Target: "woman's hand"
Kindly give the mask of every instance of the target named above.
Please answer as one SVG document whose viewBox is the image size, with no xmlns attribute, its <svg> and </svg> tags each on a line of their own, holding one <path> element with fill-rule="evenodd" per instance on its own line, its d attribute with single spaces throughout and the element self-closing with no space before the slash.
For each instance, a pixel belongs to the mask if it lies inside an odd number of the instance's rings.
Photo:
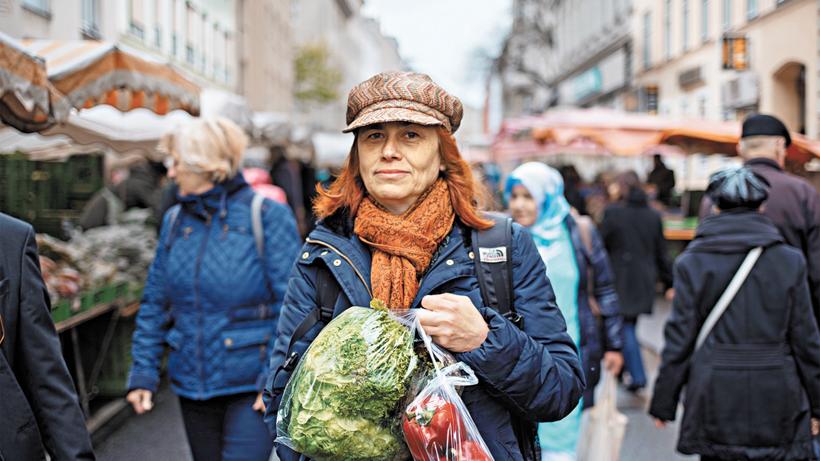
<svg viewBox="0 0 820 461">
<path fill-rule="evenodd" d="M 623 366 L 624 362 L 623 356 L 620 352 L 614 351 L 609 351 L 604 353 L 603 361 L 605 369 L 615 375 L 619 374 Z"/>
<path fill-rule="evenodd" d="M 489 329 L 483 317 L 468 297 L 451 294 L 427 295 L 422 300 L 421 304 L 424 309 L 419 309 L 417 314 L 420 324 L 436 344 L 456 353 L 471 351 L 481 346 L 487 337 Z"/>
<path fill-rule="evenodd" d="M 657 418 L 653 418 L 655 427 L 658 429 L 665 429 L 667 424 L 666 422 L 662 420 Z"/>
<path fill-rule="evenodd" d="M 264 393 L 260 392 L 257 397 L 252 407 L 253 411 L 258 411 L 264 414 L 266 409 L 263 399 L 263 394 Z"/>
<path fill-rule="evenodd" d="M 143 414 L 149 411 L 153 408 L 152 396 L 153 396 L 152 392 L 144 389 L 134 389 L 128 393 L 126 399 L 133 407 L 135 412 L 139 415 Z"/>
</svg>

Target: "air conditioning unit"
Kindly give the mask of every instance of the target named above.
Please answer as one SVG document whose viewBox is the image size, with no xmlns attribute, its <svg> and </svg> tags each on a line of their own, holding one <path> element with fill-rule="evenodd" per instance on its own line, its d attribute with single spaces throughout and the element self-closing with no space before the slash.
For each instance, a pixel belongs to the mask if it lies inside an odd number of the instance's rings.
<svg viewBox="0 0 820 461">
<path fill-rule="evenodd" d="M 759 101 L 759 84 L 757 75 L 752 72 L 745 72 L 740 74 L 734 79 L 724 82 L 722 86 L 722 103 L 725 109 L 737 109 L 757 105 Z"/>
</svg>

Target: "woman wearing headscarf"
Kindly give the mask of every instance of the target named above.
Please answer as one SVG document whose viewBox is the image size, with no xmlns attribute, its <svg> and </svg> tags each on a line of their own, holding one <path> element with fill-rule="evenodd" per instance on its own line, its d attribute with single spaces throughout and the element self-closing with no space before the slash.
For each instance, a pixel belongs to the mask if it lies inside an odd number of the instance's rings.
<svg viewBox="0 0 820 461">
<path fill-rule="evenodd" d="M 602 357 L 608 371 L 617 375 L 624 361 L 620 353 L 622 345 L 622 321 L 608 258 L 598 233 L 590 223 L 579 224 L 571 213 L 571 208 L 564 196 L 562 177 L 558 171 L 542 163 L 530 162 L 520 166 L 511 173 L 507 181 L 505 193 L 513 219 L 530 231 L 556 295 L 556 300 L 567 323 L 567 330 L 581 353 L 588 386 L 584 394 L 583 408 L 593 407 L 594 389 L 600 377 L 599 367 Z M 582 404 L 560 422 L 539 424 L 539 439 L 543 461 L 575 459 L 580 429 Z M 591 309 L 590 296 L 597 302 L 603 327 L 599 328 L 598 320 Z"/>
<path fill-rule="evenodd" d="M 704 219 L 699 226 L 695 238 L 675 262 L 675 295 L 672 314 L 665 328 L 665 346 L 649 412 L 660 427 L 675 419 L 681 392 L 685 387 L 684 410 L 677 451 L 701 455 L 701 460 L 808 460 L 813 458 L 810 419 L 820 417 L 820 335 L 812 313 L 806 271 L 806 262 L 801 252 L 787 245 L 772 222 L 760 213 L 760 207 L 768 197 L 766 180 L 749 169 L 744 167 L 724 170 L 712 176 L 706 193 L 716 206 L 717 214 Z"/>
<path fill-rule="evenodd" d="M 335 317 L 351 306 L 368 306 L 375 297 L 393 309 L 416 309 L 417 318 L 436 344 L 448 350 L 475 371 L 480 384 L 463 388 L 462 398 L 493 457 L 500 460 L 530 460 L 538 457 L 532 435 L 515 431 L 519 424 L 533 428 L 536 422 L 558 420 L 570 413 L 582 395 L 584 379 L 575 347 L 567 332 L 542 262 L 527 232 L 513 224 L 511 262 L 515 312 L 524 318 L 521 328 L 485 304 L 480 292 L 470 240 L 473 229 L 488 229 L 494 224 L 477 209 L 482 186 L 474 180 L 469 165 L 462 159 L 453 135 L 462 120 L 462 103 L 421 73 L 393 72 L 378 74 L 353 88 L 348 99 L 347 130 L 355 135 L 346 166 L 328 190 L 322 190 L 314 208 L 321 220 L 310 234 L 291 275 L 283 309 L 266 394 L 269 402 L 266 419 L 273 430 L 282 394 L 291 372 L 292 359 L 298 359 L 316 336 L 324 323 L 319 323 L 304 335 L 297 335 L 297 327 L 319 304 L 318 280 L 327 278 L 339 289 L 331 305 Z M 277 453 L 282 460 L 300 459 L 298 454 L 277 442 Z"/>
<path fill-rule="evenodd" d="M 651 313 L 655 302 L 657 281 L 661 281 L 666 290 L 667 299 L 671 299 L 672 273 L 660 214 L 649 206 L 647 195 L 643 190 L 637 174 L 632 170 L 619 175 L 608 191 L 615 201 L 605 209 L 600 229 L 602 238 L 609 255 L 615 277 L 615 285 L 624 321 L 624 344 L 623 351 L 626 371 L 630 379 L 626 388 L 633 392 L 644 388 L 647 380 L 636 332 L 637 320 L 640 315 Z"/>
<path fill-rule="evenodd" d="M 293 215 L 286 206 L 264 199 L 256 216 L 252 209 L 255 194 L 238 171 L 248 138 L 239 127 L 226 118 L 196 119 L 162 137 L 160 148 L 173 159 L 168 174 L 178 184 L 178 204 L 165 213 L 155 259 L 149 271 L 133 338 L 128 400 L 138 414 L 149 411 L 160 380 L 160 370 L 166 348 L 170 349 L 167 366 L 172 390 L 178 395 L 188 441 L 195 461 L 267 461 L 273 445 L 260 413 L 264 409 L 261 398 L 288 273 L 299 248 L 299 239 Z M 261 221 L 261 243 L 253 229 L 255 216 Z"/>
</svg>

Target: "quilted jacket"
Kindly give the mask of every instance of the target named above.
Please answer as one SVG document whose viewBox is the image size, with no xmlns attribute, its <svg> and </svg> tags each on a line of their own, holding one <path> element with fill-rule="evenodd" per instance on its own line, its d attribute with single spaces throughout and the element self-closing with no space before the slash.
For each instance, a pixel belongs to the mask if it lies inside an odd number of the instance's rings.
<svg viewBox="0 0 820 461">
<path fill-rule="evenodd" d="M 260 258 L 252 231 L 250 204 L 254 193 L 239 175 L 201 195 L 180 197 L 181 205 L 171 209 L 165 215 L 155 260 L 150 268 L 133 338 L 132 355 L 133 361 L 128 388 L 157 391 L 163 352 L 169 347 L 168 370 L 172 388 L 179 396 L 198 400 L 250 391 L 261 391 L 267 371 L 266 367 L 276 336 L 276 327 L 290 269 L 299 249 L 299 240 L 294 217 L 287 207 L 268 200 L 263 203 L 264 252 Z"/>
</svg>

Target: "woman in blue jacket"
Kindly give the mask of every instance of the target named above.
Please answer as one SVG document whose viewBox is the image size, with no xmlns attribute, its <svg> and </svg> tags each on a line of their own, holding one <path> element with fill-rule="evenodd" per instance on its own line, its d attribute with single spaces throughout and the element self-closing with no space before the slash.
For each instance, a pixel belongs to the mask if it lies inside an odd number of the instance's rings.
<svg viewBox="0 0 820 461">
<path fill-rule="evenodd" d="M 602 242 L 591 222 L 573 218 L 570 206 L 563 194 L 563 181 L 559 172 L 543 163 L 531 162 L 520 166 L 511 173 L 506 184 L 506 194 L 513 220 L 528 228 L 545 265 L 556 296 L 557 302 L 567 323 L 567 330 L 581 353 L 587 384 L 583 405 L 579 405 L 569 416 L 558 422 L 538 425 L 543 460 L 575 460 L 581 424 L 581 409 L 593 406 L 594 389 L 600 377 L 600 364 L 602 357 L 607 370 L 617 374 L 624 362 L 620 352 L 622 344 L 622 320 L 612 274 Z M 590 306 L 592 294 L 599 309 L 604 335 Z M 590 281 L 594 287 L 590 294 Z"/>
<path fill-rule="evenodd" d="M 194 460 L 267 460 L 273 446 L 260 414 L 264 409 L 260 395 L 267 372 L 266 366 L 276 337 L 276 326 L 286 286 L 286 277 L 299 248 L 299 240 L 293 215 L 287 208 L 269 200 L 255 201 L 253 192 L 238 172 L 247 139 L 239 127 L 224 118 L 196 120 L 166 135 L 159 146 L 174 160 L 168 174 L 179 186 L 179 203 L 165 214 L 156 256 L 149 272 L 133 338 L 128 400 L 139 414 L 149 411 L 160 380 L 160 368 L 164 351 L 169 348 L 168 370 L 172 389 L 179 397 L 188 440 Z"/>
<path fill-rule="evenodd" d="M 274 431 L 276 415 L 283 391 L 295 362 L 322 328 L 322 321 L 303 333 L 299 327 L 321 305 L 331 307 L 335 316 L 351 306 L 367 306 L 374 297 L 397 309 L 416 308 L 421 325 L 437 344 L 447 349 L 476 372 L 480 384 L 464 388 L 462 398 L 495 459 L 512 460 L 536 459 L 533 431 L 536 422 L 562 419 L 576 406 L 585 384 L 577 353 L 558 308 L 542 262 L 527 231 L 514 224 L 510 253 L 515 311 L 524 318 L 520 327 L 489 307 L 482 298 L 475 270 L 476 255 L 471 248 L 471 230 L 491 227 L 493 223 L 480 215 L 475 202 L 480 185 L 474 182 L 468 165 L 460 156 L 452 134 L 458 128 L 462 114 L 462 104 L 423 74 L 392 72 L 376 75 L 353 89 L 348 100 L 347 129 L 356 135 L 346 168 L 328 190 L 322 192 L 314 207 L 322 220 L 308 238 L 290 277 L 266 390 L 268 406 L 265 419 Z M 277 453 L 282 460 L 299 459 L 300 455 L 277 443 Z M 337 288 L 335 297 L 326 304 L 320 300 L 329 283 Z M 495 248 L 494 257 L 505 253 Z"/>
</svg>

